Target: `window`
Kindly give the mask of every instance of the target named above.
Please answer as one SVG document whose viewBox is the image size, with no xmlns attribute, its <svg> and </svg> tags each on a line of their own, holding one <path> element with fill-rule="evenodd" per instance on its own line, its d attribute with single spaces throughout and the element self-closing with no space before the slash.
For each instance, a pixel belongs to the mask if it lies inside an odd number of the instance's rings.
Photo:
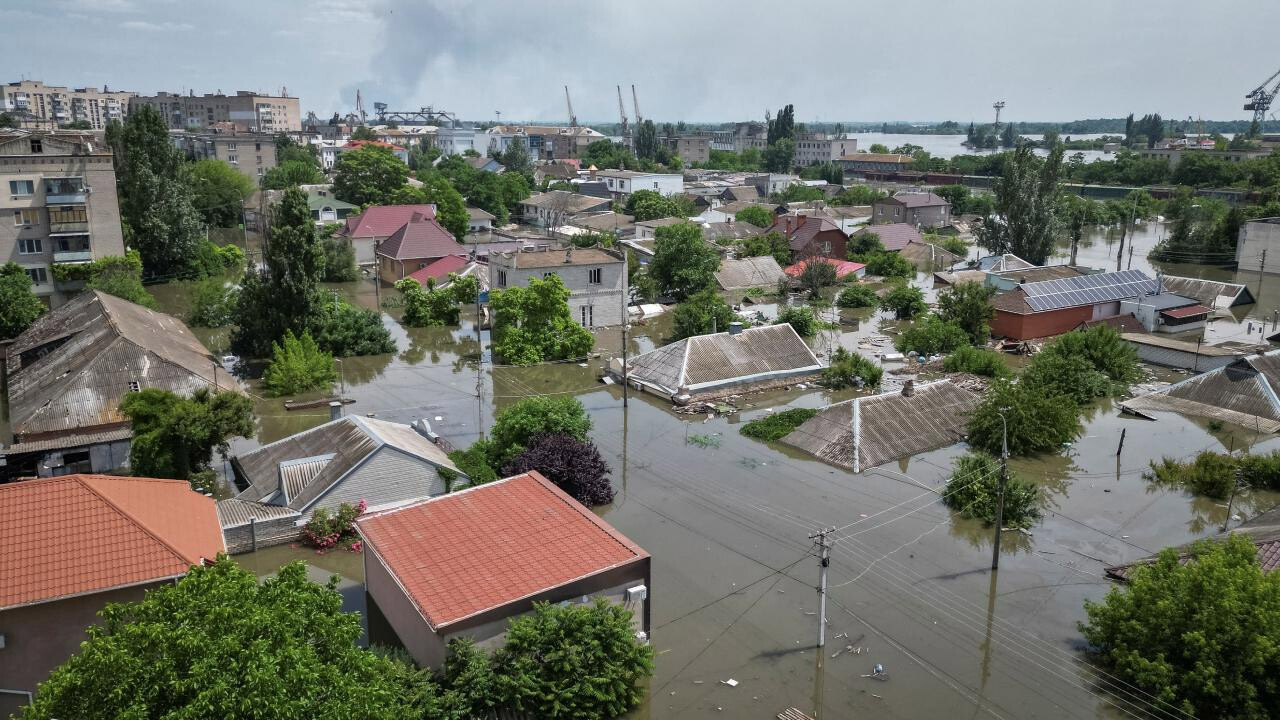
<svg viewBox="0 0 1280 720">
<path fill-rule="evenodd" d="M 261 142 L 255 142 L 255 151 L 261 151 L 262 147 L 262 146 Z"/>
<path fill-rule="evenodd" d="M 237 150 L 237 143 L 233 142 L 227 143 L 227 147 L 228 151 Z"/>
<path fill-rule="evenodd" d="M 589 284 L 602 284 L 602 268 L 594 268 L 589 271 Z"/>
<path fill-rule="evenodd" d="M 81 473 L 88 473 L 92 471 L 92 464 L 89 450 L 82 451 L 67 452 L 62 455 L 63 466 L 62 471 L 68 474 Z"/>
<path fill-rule="evenodd" d="M 35 268 L 25 268 L 25 272 L 29 275 L 35 285 L 40 285 L 47 284 L 48 280 L 46 268 L 42 267 Z"/>
<path fill-rule="evenodd" d="M 21 209 L 15 211 L 14 217 L 15 225 L 22 226 L 39 225 L 39 219 L 38 210 L 34 209 Z"/>
<path fill-rule="evenodd" d="M 66 178 L 47 178 L 44 182 L 46 194 L 58 195 L 83 193 L 85 188 L 83 178 L 75 177 L 68 177 Z"/>
<path fill-rule="evenodd" d="M 589 305 L 585 305 L 580 308 L 581 324 L 584 327 L 590 327 L 593 323 L 593 306 Z"/>
<path fill-rule="evenodd" d="M 262 164 L 262 156 L 257 154 L 256 158 L 257 164 L 260 165 Z"/>
<path fill-rule="evenodd" d="M 505 270 L 497 270 L 497 285 L 500 287 L 506 287 L 507 283 L 507 276 Z"/>
<path fill-rule="evenodd" d="M 12 180 L 9 182 L 10 190 L 10 194 L 15 196 L 32 195 L 34 192 L 34 182 L 30 180 Z"/>
<path fill-rule="evenodd" d="M 43 152 L 42 144 L 42 140 L 38 138 L 30 138 L 30 152 L 33 154 L 38 154 Z"/>
<path fill-rule="evenodd" d="M 238 159 L 237 155 L 233 154 L 229 154 L 227 157 L 227 162 L 234 164 L 238 164 Z"/>
<path fill-rule="evenodd" d="M 19 253 L 26 255 L 43 253 L 42 239 L 37 237 L 35 238 L 19 238 L 18 245 Z"/>
<path fill-rule="evenodd" d="M 132 380 L 128 383 L 131 392 L 139 392 L 141 389 L 140 381 Z"/>
<path fill-rule="evenodd" d="M 824 241 L 823 245 L 824 249 L 824 254 L 829 255 L 832 249 L 832 245 L 830 241 Z"/>
</svg>

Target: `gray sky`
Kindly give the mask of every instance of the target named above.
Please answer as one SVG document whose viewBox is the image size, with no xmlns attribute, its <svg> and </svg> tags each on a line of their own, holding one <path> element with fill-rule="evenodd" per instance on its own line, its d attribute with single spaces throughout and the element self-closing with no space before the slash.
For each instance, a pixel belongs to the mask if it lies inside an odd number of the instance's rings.
<svg viewBox="0 0 1280 720">
<path fill-rule="evenodd" d="M 1244 119 L 1243 95 L 1280 67 L 1280 55 L 1258 30 L 1280 23 L 1280 3 L 1273 0 L 1145 3 L 1105 0 L 1046 2 L 1034 0 L 898 0 L 809 2 L 677 0 L 226 0 L 204 3 L 175 0 L 0 0 L 0 63 L 5 81 L 26 77 L 60 85 L 103 85 L 137 91 L 287 90 L 318 115 L 351 109 L 359 87 L 369 110 L 379 99 L 404 110 L 430 104 L 469 119 L 490 119 L 501 109 L 504 119 L 566 120 L 562 85 L 569 84 L 579 121 L 617 121 L 615 85 L 621 84 L 631 116 L 630 84 L 636 83 L 643 115 L 659 120 L 719 121 L 762 117 L 765 109 L 793 102 L 797 120 L 988 120 L 995 99 L 1006 100 L 1005 119 L 1062 120 L 1158 112 L 1169 118 Z"/>
</svg>

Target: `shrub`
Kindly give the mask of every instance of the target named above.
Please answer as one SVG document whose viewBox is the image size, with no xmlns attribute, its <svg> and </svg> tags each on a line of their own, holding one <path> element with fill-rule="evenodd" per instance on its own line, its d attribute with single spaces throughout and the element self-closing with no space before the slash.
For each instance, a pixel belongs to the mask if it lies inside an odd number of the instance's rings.
<svg viewBox="0 0 1280 720">
<path fill-rule="evenodd" d="M 1236 484 L 1237 470 L 1235 459 L 1230 456 L 1206 450 L 1199 452 L 1191 462 L 1183 462 L 1165 457 L 1158 464 L 1154 461 L 1150 461 L 1150 469 L 1144 473 L 1144 479 L 1162 485 L 1183 487 L 1198 495 L 1202 495 L 1216 499 L 1226 499 Z"/>
<path fill-rule="evenodd" d="M 320 350 L 313 338 L 305 331 L 300 338 L 287 331 L 281 343 L 273 343 L 273 356 L 263 375 L 263 382 L 271 396 L 293 395 L 315 389 L 328 388 L 337 377 L 334 360 L 331 354 Z"/>
<path fill-rule="evenodd" d="M 828 368 L 823 371 L 821 381 L 826 387 L 833 389 L 841 389 L 849 387 L 875 387 L 881 382 L 883 369 L 857 352 L 850 352 L 842 347 L 838 347 L 833 354 Z"/>
<path fill-rule="evenodd" d="M 1085 358 L 1081 356 L 1042 352 L 1034 357 L 1022 374 L 1020 383 L 1030 388 L 1035 388 L 1048 395 L 1059 395 L 1069 397 L 1081 404 L 1085 404 L 1097 398 L 1111 394 L 1115 384 L 1103 373 L 1099 371 Z"/>
<path fill-rule="evenodd" d="M 928 239 L 941 248 L 951 253 L 964 257 L 968 255 L 969 246 L 961 237 L 953 235 L 945 236 L 932 236 Z"/>
<path fill-rule="evenodd" d="M 876 307 L 879 303 L 879 298 L 873 289 L 866 285 L 856 284 L 843 289 L 839 294 L 836 301 L 837 306 L 843 308 L 853 308 Z"/>
<path fill-rule="evenodd" d="M 839 281 L 837 272 L 835 267 L 821 258 L 811 258 L 805 265 L 798 279 L 799 286 L 808 290 L 810 299 L 820 299 L 822 288 L 834 285 Z"/>
<path fill-rule="evenodd" d="M 749 223 L 757 227 L 764 228 L 770 227 L 773 224 L 775 217 L 773 213 L 761 206 L 750 206 L 737 213 L 735 219 L 740 222 Z"/>
<path fill-rule="evenodd" d="M 910 319 L 923 312 L 927 309 L 921 290 L 903 283 L 896 286 L 880 300 L 881 308 L 892 311 L 897 319 Z"/>
<path fill-rule="evenodd" d="M 684 338 L 714 332 L 726 332 L 731 322 L 738 319 L 729 305 L 713 290 L 709 288 L 694 294 L 678 305 L 673 313 L 673 340 L 679 340 Z"/>
<path fill-rule="evenodd" d="M 564 433 L 544 433 L 530 437 L 526 449 L 503 466 L 503 475 L 507 477 L 532 470 L 536 470 L 578 501 L 589 507 L 611 503 L 614 495 L 608 476 L 610 468 L 594 445 Z"/>
<path fill-rule="evenodd" d="M 316 341 L 317 345 L 336 357 L 375 355 L 395 352 L 395 345 L 378 312 L 357 307 L 345 301 L 337 300 L 323 304 L 307 324 L 307 328 Z"/>
<path fill-rule="evenodd" d="M 863 256 L 867 274 L 889 278 L 897 277 L 908 278 L 915 276 L 915 268 L 911 262 L 897 253 L 891 252 L 872 252 Z"/>
<path fill-rule="evenodd" d="M 239 270 L 245 268 L 245 253 L 239 246 L 232 244 L 222 245 L 223 246 L 213 245 L 214 252 L 223 267 L 227 269 Z"/>
<path fill-rule="evenodd" d="M 1086 358 L 1094 368 L 1122 387 L 1137 381 L 1143 377 L 1138 363 L 1136 349 L 1121 337 L 1117 331 L 1105 325 L 1100 325 L 1084 330 L 1076 330 L 1060 336 L 1045 346 L 1040 354 L 1057 354 Z"/>
<path fill-rule="evenodd" d="M 945 358 L 942 369 L 947 372 L 960 372 L 994 378 L 1002 378 L 1010 376 L 1011 372 L 1001 353 L 992 350 L 966 345 L 958 348 Z"/>
<path fill-rule="evenodd" d="M 23 268 L 11 261 L 0 266 L 0 340 L 15 337 L 32 325 L 46 309 L 44 305 L 32 291 L 32 281 Z M 56 269 L 62 266 L 54 265 Z"/>
<path fill-rule="evenodd" d="M 979 519 L 988 525 L 994 525 L 999 504 L 1000 462 L 993 456 L 983 453 L 969 453 L 957 459 L 942 495 L 943 502 L 949 507 L 966 517 Z M 1003 527 L 1029 528 L 1040 516 L 1040 491 L 1034 484 L 1010 473 L 1005 486 L 1002 522 Z"/>
<path fill-rule="evenodd" d="M 1262 455 L 1246 454 L 1237 459 L 1240 481 L 1249 488 L 1260 489 L 1280 490 L 1280 451 L 1274 451 L 1268 454 Z"/>
<path fill-rule="evenodd" d="M 357 271 L 354 248 L 346 238 L 328 236 L 323 238 L 320 243 L 325 258 L 323 279 L 328 282 L 350 282 L 357 279 Z"/>
<path fill-rule="evenodd" d="M 487 483 L 498 479 L 497 472 L 489 465 L 487 457 L 488 445 L 487 441 L 476 443 L 464 450 L 456 450 L 448 454 L 449 459 L 468 477 L 471 486 Z"/>
<path fill-rule="evenodd" d="M 405 278 L 395 283 L 395 288 L 401 292 L 404 300 L 404 312 L 402 319 L 405 325 L 412 327 L 420 327 L 458 325 L 460 318 L 460 308 L 452 292 L 436 288 L 433 280 L 429 279 L 425 288 L 412 278 Z"/>
<path fill-rule="evenodd" d="M 192 288 L 190 308 L 187 315 L 187 324 L 194 326 L 216 328 L 225 326 L 232 321 L 237 303 L 236 289 L 220 278 L 212 277 L 196 282 Z"/>
<path fill-rule="evenodd" d="M 156 309 L 158 304 L 154 297 L 143 288 L 141 280 L 143 265 L 140 255 L 136 250 L 128 250 L 124 256 L 111 256 L 100 258 L 77 269 L 86 279 L 86 288 L 104 292 L 151 309 Z"/>
<path fill-rule="evenodd" d="M 849 259 L 858 262 L 866 262 L 869 257 L 876 254 L 881 254 L 885 252 L 883 244 L 878 234 L 870 231 L 859 231 L 850 236 L 847 245 L 847 254 Z"/>
<path fill-rule="evenodd" d="M 991 386 L 987 394 L 971 414 L 967 429 L 969 445 L 993 455 L 1000 454 L 1002 434 L 1001 409 L 1005 408 L 1008 430 L 1008 445 L 1010 454 L 1017 456 L 1059 451 L 1065 444 L 1074 440 L 1082 430 L 1077 406 L 1057 396 L 1047 395 L 1037 388 L 1032 388 L 1007 380 L 996 380 Z"/>
<path fill-rule="evenodd" d="M 790 324 L 797 334 L 803 337 L 810 337 L 817 332 L 819 323 L 812 309 L 807 306 L 788 306 L 780 312 L 774 324 Z"/>
<path fill-rule="evenodd" d="M 921 355 L 945 354 L 968 345 L 969 337 L 962 328 L 955 324 L 944 321 L 935 314 L 928 314 L 913 322 L 911 326 L 907 327 L 895 341 L 895 346 L 900 352 L 908 353 L 913 351 Z"/>
<path fill-rule="evenodd" d="M 776 441 L 780 440 L 817 414 L 818 410 L 805 408 L 797 408 L 770 414 L 742 425 L 739 432 L 745 436 L 768 441 Z"/>
<path fill-rule="evenodd" d="M 303 527 L 302 534 L 303 543 L 319 550 L 326 550 L 335 546 L 344 539 L 355 537 L 355 521 L 367 508 L 366 502 L 362 499 L 355 505 L 341 503 L 336 513 L 331 514 L 328 510 L 323 508 L 317 509 Z"/>
</svg>

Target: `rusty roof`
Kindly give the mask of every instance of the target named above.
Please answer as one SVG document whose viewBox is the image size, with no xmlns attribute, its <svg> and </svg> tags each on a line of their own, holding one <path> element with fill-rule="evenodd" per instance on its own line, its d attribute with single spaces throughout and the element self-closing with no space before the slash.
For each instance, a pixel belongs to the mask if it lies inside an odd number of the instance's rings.
<svg viewBox="0 0 1280 720">
<path fill-rule="evenodd" d="M 788 323 L 748 328 L 736 334 L 725 332 L 690 337 L 637 356 L 629 361 L 628 378 L 674 396 L 686 391 L 695 392 L 735 383 L 755 382 L 821 371 L 823 367 L 810 348 Z"/>
<path fill-rule="evenodd" d="M 10 413 L 14 433 L 20 440 L 30 435 L 86 431 L 97 432 L 128 423 L 118 407 L 123 396 L 136 389 L 155 387 L 186 395 L 202 387 L 241 390 L 240 384 L 219 365 L 216 359 L 180 320 L 99 291 L 87 291 L 40 318 L 10 345 L 8 374 Z M 44 355 L 33 351 L 44 348 Z"/>
<path fill-rule="evenodd" d="M 191 566 L 217 557 L 225 548 L 213 500 L 191 490 L 187 481 L 94 475 L 69 475 L 0 485 L 0 610 L 171 578 L 184 574 Z"/>
<path fill-rule="evenodd" d="M 1124 402 L 1120 407 L 1133 411 L 1166 411 L 1211 418 L 1266 432 L 1280 432 L 1280 398 L 1276 395 L 1280 384 L 1280 349 L 1245 357 L 1226 365 Z"/>
<path fill-rule="evenodd" d="M 358 519 L 357 528 L 371 552 L 395 578 L 399 587 L 434 630 L 575 581 L 646 559 L 648 554 L 606 522 L 534 471 Z"/>
</svg>

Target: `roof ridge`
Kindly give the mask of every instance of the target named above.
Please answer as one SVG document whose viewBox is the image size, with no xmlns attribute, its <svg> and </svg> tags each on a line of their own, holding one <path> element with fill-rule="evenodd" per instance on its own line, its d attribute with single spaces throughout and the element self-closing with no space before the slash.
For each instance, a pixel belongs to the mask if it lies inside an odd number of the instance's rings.
<svg viewBox="0 0 1280 720">
<path fill-rule="evenodd" d="M 156 534 L 150 526 L 132 513 L 126 511 L 112 500 L 85 481 L 86 477 L 93 477 L 126 480 L 132 480 L 133 476 L 116 476 L 94 475 L 86 476 L 81 474 L 71 475 L 83 487 L 130 521 L 171 553 L 180 561 L 190 565 L 194 564 L 167 541 Z M 149 480 L 159 480 L 159 478 L 145 478 Z"/>
</svg>

